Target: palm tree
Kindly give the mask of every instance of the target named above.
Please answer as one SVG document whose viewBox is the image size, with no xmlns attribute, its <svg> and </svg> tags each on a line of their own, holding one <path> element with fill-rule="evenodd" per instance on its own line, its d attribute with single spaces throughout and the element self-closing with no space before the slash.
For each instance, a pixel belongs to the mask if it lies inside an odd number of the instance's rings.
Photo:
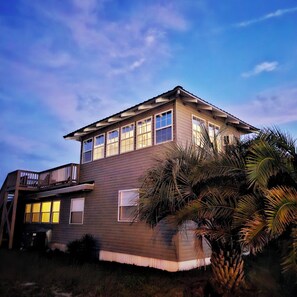
<svg viewBox="0 0 297 297">
<path fill-rule="evenodd" d="M 176 145 L 162 158 L 157 160 L 156 165 L 145 173 L 140 191 L 139 210 L 139 219 L 144 221 L 153 227 L 164 218 L 174 221 L 178 226 L 190 220 L 195 222 L 197 226 L 195 230 L 197 238 L 200 242 L 205 238 L 212 250 L 211 262 L 214 282 L 218 291 L 227 293 L 234 292 L 241 287 L 244 282 L 243 261 L 239 235 L 240 227 L 233 224 L 233 218 L 239 199 L 245 190 L 245 173 L 244 160 L 241 156 L 243 148 L 238 142 L 237 148 L 230 147 L 226 153 L 220 153 L 210 140 L 208 133 L 204 130 L 203 146 L 190 145 L 186 147 Z M 203 245 L 198 245 L 201 249 Z"/>
<path fill-rule="evenodd" d="M 279 237 L 286 232 L 290 232 L 290 243 L 282 262 L 284 272 L 289 271 L 297 272 L 297 229 L 296 225 L 297 221 L 297 156 L 296 141 L 289 135 L 276 128 L 264 129 L 250 147 L 249 154 L 246 163 L 248 183 L 256 195 L 245 197 L 239 206 L 240 211 L 238 217 L 239 221 L 246 222 L 241 232 L 242 236 L 242 242 L 249 247 L 252 252 L 255 253 L 262 250 L 265 245 L 271 240 Z"/>
</svg>

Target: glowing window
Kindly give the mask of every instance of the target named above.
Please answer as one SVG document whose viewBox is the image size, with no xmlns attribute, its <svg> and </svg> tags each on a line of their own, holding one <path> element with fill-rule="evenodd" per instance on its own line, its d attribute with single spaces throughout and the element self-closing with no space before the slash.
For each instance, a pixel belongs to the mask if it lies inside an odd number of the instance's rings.
<svg viewBox="0 0 297 297">
<path fill-rule="evenodd" d="M 106 155 L 109 156 L 117 155 L 118 154 L 119 144 L 119 132 L 118 130 L 114 130 L 109 132 L 108 131 L 107 138 L 107 150 Z"/>
<path fill-rule="evenodd" d="M 137 136 L 136 143 L 137 149 L 144 148 L 152 145 L 152 119 L 150 118 L 148 118 L 137 122 Z"/>
<path fill-rule="evenodd" d="M 59 223 L 60 207 L 60 201 L 53 201 L 52 206 L 52 223 Z"/>
<path fill-rule="evenodd" d="M 121 128 L 121 144 L 120 149 L 122 154 L 123 153 L 128 152 L 134 150 L 134 124 L 130 124 Z"/>
<path fill-rule="evenodd" d="M 41 222 L 44 223 L 50 223 L 51 206 L 51 202 L 43 202 L 41 208 Z"/>
<path fill-rule="evenodd" d="M 31 223 L 31 211 L 32 205 L 30 204 L 26 204 L 25 209 L 25 222 L 27 223 Z"/>
<path fill-rule="evenodd" d="M 106 135 L 102 134 L 95 137 L 94 148 L 94 160 L 100 159 L 105 157 L 104 156 L 105 136 Z"/>
<path fill-rule="evenodd" d="M 40 221 L 40 217 L 41 203 L 34 203 L 32 206 L 32 223 L 39 223 Z"/>
</svg>

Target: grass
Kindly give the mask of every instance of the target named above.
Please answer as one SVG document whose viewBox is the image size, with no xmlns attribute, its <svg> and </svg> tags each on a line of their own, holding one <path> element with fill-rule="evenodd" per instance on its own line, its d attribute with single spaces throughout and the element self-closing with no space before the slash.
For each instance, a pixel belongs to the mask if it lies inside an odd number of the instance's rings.
<svg viewBox="0 0 297 297">
<path fill-rule="evenodd" d="M 209 276 L 209 271 L 203 269 L 184 272 L 171 273 L 153 269 L 106 262 L 101 262 L 89 264 L 77 265 L 69 263 L 69 259 L 63 255 L 57 255 L 50 257 L 44 254 L 33 252 L 9 251 L 2 249 L 0 251 L 0 297 L 21 297 L 30 296 L 39 297 L 66 296 L 74 296 L 131 297 L 135 296 L 139 297 L 144 296 L 183 296 L 183 292 L 190 286 L 198 280 L 206 282 Z"/>
<path fill-rule="evenodd" d="M 0 249 L 0 297 L 26 297 L 30 296 L 39 297 L 130 297 L 154 296 L 159 297 L 165 296 L 171 297 L 190 297 L 199 296 L 199 285 L 204 287 L 210 276 L 210 269 L 204 269 L 173 273 L 166 272 L 154 269 L 107 262 L 101 262 L 79 265 L 71 264 L 67 256 L 60 253 L 49 254 L 25 251 L 9 251 L 5 249 Z M 269 252 L 258 257 L 249 257 L 246 262 L 248 279 L 253 288 L 249 295 L 255 297 L 286 297 L 295 296 L 294 287 L 291 279 L 287 279 L 280 274 L 279 265 L 273 252 Z"/>
</svg>

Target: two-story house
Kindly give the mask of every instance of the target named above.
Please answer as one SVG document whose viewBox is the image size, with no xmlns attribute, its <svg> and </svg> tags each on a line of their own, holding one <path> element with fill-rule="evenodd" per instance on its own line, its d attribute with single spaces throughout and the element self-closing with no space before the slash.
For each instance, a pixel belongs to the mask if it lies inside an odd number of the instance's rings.
<svg viewBox="0 0 297 297">
<path fill-rule="evenodd" d="M 187 91 L 178 85 L 173 89 L 139 104 L 81 128 L 63 137 L 81 142 L 80 164 L 69 164 L 41 172 L 35 172 L 20 170 L 8 174 L 0 193 L 1 224 L 0 229 L 0 245 L 7 245 L 11 248 L 19 245 L 23 234 L 30 232 L 45 232 L 50 247 L 65 250 L 68 242 L 79 238 L 85 234 L 91 234 L 97 240 L 100 260 L 113 261 L 144 266 L 148 266 L 171 271 L 185 270 L 209 263 L 210 250 L 205 259 L 197 259 L 193 238 L 183 233 L 172 229 L 164 223 L 160 223 L 156 229 L 152 230 L 142 222 L 132 222 L 131 214 L 135 210 L 141 176 L 153 164 L 155 156 L 163 152 L 171 142 L 183 144 L 199 141 L 202 125 L 208 127 L 210 137 L 224 129 L 221 139 L 221 147 L 244 134 L 255 132 L 256 128 Z"/>
</svg>

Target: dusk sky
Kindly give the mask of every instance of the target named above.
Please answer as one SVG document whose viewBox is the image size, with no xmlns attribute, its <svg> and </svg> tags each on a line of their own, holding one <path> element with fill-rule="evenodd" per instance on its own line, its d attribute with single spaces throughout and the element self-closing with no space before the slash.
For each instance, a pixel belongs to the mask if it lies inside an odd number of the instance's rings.
<svg viewBox="0 0 297 297">
<path fill-rule="evenodd" d="M 79 162 L 79 142 L 64 140 L 63 136 L 83 126 L 134 105 L 180 85 L 185 89 L 257 127 L 277 125 L 297 138 L 297 2 L 273 0 L 262 1 L 210 0 L 156 1 L 126 0 L 43 0 L 1 0 L 0 5 L 0 130 L 1 134 L 0 181 L 1 186 L 8 172 L 20 169 L 40 171 L 71 162 Z"/>
</svg>

